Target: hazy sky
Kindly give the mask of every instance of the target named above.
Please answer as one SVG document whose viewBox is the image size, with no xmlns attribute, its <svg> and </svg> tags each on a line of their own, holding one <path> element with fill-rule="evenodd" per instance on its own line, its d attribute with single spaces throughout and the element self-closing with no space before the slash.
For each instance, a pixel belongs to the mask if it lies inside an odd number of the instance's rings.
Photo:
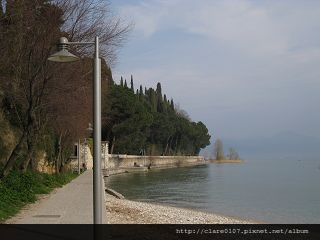
<svg viewBox="0 0 320 240">
<path fill-rule="evenodd" d="M 204 121 L 213 137 L 240 139 L 261 136 L 270 136 L 286 130 L 313 136 L 320 135 L 320 1 L 316 0 L 259 1 L 239 0 L 230 1 L 218 0 L 113 0 L 110 5 L 124 20 L 134 22 L 135 26 L 126 44 L 119 53 L 118 62 L 113 71 L 116 81 L 122 76 L 128 79 L 133 74 L 136 89 L 141 84 L 148 87 L 155 86 L 158 81 L 162 83 L 163 92 L 186 110 L 194 121 Z"/>
</svg>

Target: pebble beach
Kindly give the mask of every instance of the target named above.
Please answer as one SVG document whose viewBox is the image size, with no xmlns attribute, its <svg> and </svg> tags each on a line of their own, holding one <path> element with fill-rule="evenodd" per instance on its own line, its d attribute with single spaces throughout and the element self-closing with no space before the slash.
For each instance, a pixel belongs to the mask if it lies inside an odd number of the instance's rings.
<svg viewBox="0 0 320 240">
<path fill-rule="evenodd" d="M 113 196 L 106 194 L 106 206 L 108 223 L 111 224 L 245 224 L 256 223 L 252 221 L 243 220 L 225 216 L 188 209 L 162 205 L 151 203 L 140 202 L 123 199 L 119 199 Z"/>
</svg>

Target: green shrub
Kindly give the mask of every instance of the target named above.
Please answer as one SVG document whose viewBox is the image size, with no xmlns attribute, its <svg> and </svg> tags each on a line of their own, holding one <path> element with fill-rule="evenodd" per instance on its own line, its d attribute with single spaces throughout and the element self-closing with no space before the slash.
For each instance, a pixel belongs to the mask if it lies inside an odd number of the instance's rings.
<svg viewBox="0 0 320 240">
<path fill-rule="evenodd" d="M 37 194 L 47 194 L 55 188 L 60 187 L 69 182 L 77 176 L 77 174 L 71 172 L 53 175 L 48 174 L 29 171 L 22 173 L 17 171 L 13 171 L 5 178 L 0 181 L 0 222 L 2 222 L 6 219 L 14 215 L 24 206 L 29 203 L 35 202 L 37 198 Z"/>
</svg>

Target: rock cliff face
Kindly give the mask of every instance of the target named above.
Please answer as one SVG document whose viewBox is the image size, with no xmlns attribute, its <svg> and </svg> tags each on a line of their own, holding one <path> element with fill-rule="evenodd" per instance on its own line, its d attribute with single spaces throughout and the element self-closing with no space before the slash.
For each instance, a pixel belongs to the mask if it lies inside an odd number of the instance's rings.
<svg viewBox="0 0 320 240">
<path fill-rule="evenodd" d="M 50 174 L 54 174 L 55 172 L 55 166 L 51 164 L 47 161 L 47 156 L 45 152 L 39 152 L 37 155 L 37 160 L 36 167 L 35 167 L 37 171 Z"/>
<path fill-rule="evenodd" d="M 5 164 L 6 159 L 7 160 L 11 153 L 14 147 L 17 142 L 17 138 L 15 133 L 11 128 L 7 120 L 6 121 L 3 115 L 2 110 L 0 110 L 0 163 Z M 0 99 L 1 101 L 1 97 Z"/>
</svg>

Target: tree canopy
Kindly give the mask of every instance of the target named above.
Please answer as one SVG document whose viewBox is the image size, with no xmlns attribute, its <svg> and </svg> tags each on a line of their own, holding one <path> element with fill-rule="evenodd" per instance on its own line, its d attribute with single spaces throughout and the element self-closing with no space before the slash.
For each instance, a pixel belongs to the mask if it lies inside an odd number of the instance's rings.
<svg viewBox="0 0 320 240">
<path fill-rule="evenodd" d="M 6 0 L 5 9 L 0 8 L 0 134 L 0 164 L 5 165 L 0 173 L 0 177 L 8 174 L 13 168 L 25 170 L 34 164 L 40 151 L 45 152 L 48 159 L 55 163 L 58 171 L 70 155 L 73 142 L 80 138 L 84 137 L 88 123 L 92 121 L 92 50 L 88 46 L 72 47 L 71 51 L 75 54 L 82 57 L 80 61 L 68 64 L 51 63 L 47 61 L 48 56 L 56 51 L 56 43 L 61 36 L 65 36 L 71 41 L 92 41 L 97 34 L 100 38 L 102 62 L 102 79 L 103 97 L 107 95 L 108 83 L 112 81 L 111 71 L 106 63 L 111 64 L 115 59 L 115 51 L 123 41 L 130 27 L 123 25 L 117 17 L 110 15 L 109 7 L 106 1 L 84 0 Z M 4 137 L 13 139 L 9 147 L 4 143 L 9 142 Z M 92 16 L 96 16 L 95 21 L 92 20 Z M 4 2 L 0 0 L 0 7 Z"/>
<path fill-rule="evenodd" d="M 202 122 L 193 122 L 175 110 L 173 100 L 168 101 L 166 95 L 162 95 L 161 83 L 158 83 L 156 90 L 149 88 L 143 94 L 142 85 L 136 93 L 130 88 L 123 84 L 122 76 L 119 86 L 115 83 L 111 86 L 109 100 L 110 104 L 108 109 L 104 109 L 104 114 L 108 120 L 104 123 L 103 138 L 108 140 L 110 143 L 111 152 L 115 153 L 138 154 L 143 150 L 149 155 L 198 155 L 200 150 L 210 144 L 210 136 L 206 127 Z M 133 87 L 133 81 L 131 77 L 131 84 Z"/>
<path fill-rule="evenodd" d="M 182 110 L 176 109 L 173 100 L 164 95 L 160 83 L 157 84 L 156 89 L 139 87 L 136 93 L 132 75 L 129 81 L 122 78 L 119 86 L 113 83 L 111 67 L 115 59 L 116 51 L 126 37 L 131 25 L 124 25 L 117 17 L 110 13 L 108 1 L 84 0 L 7 0 L 4 8 L 0 0 L 0 133 L 0 177 L 7 176 L 12 169 L 27 170 L 35 165 L 40 153 L 51 163 L 56 166 L 56 171 L 59 172 L 70 156 L 74 142 L 81 138 L 88 137 L 86 130 L 88 123 L 92 121 L 92 49 L 87 46 L 70 46 L 71 52 L 81 57 L 81 61 L 68 64 L 51 63 L 46 60 L 56 50 L 55 46 L 60 36 L 65 36 L 71 41 L 92 41 L 95 35 L 100 37 L 102 68 L 103 138 L 110 142 L 112 152 L 138 154 L 143 148 L 147 154 L 155 155 L 161 154 L 165 155 L 182 154 L 189 155 L 198 154 L 201 148 L 209 144 L 210 137 L 206 126 L 200 122 L 192 122 Z"/>
</svg>

